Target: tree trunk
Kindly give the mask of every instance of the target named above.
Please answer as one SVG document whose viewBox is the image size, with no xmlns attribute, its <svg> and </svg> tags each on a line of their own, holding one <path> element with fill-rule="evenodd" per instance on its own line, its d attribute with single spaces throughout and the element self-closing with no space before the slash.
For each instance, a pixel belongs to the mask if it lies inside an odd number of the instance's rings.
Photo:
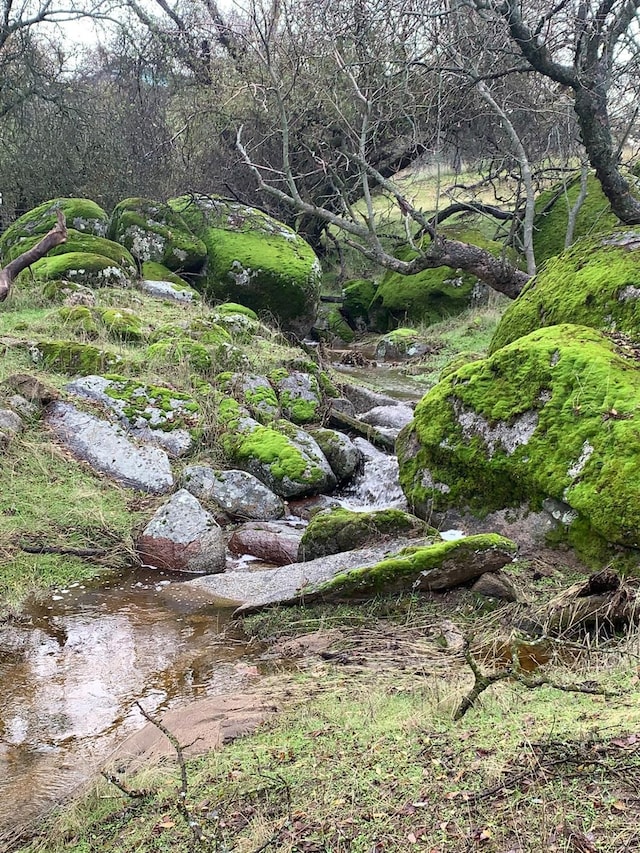
<svg viewBox="0 0 640 853">
<path fill-rule="evenodd" d="M 58 209 L 57 214 L 57 223 L 34 247 L 23 253 L 8 264 L 0 272 L 0 302 L 5 301 L 11 290 L 12 285 L 18 274 L 43 257 L 53 248 L 65 242 L 67 238 L 67 231 L 64 213 Z"/>
</svg>

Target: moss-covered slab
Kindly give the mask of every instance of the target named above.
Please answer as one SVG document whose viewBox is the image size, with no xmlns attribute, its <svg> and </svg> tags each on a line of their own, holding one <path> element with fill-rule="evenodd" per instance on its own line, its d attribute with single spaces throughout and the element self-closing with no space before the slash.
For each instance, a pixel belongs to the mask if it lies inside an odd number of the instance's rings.
<svg viewBox="0 0 640 853">
<path fill-rule="evenodd" d="M 110 307 L 99 310 L 98 314 L 102 323 L 106 328 L 110 336 L 118 340 L 131 342 L 140 341 L 143 337 L 142 319 L 135 313 L 131 309 Z"/>
<path fill-rule="evenodd" d="M 520 295 L 505 312 L 490 344 L 490 353 L 538 328 L 563 323 L 575 323 L 607 331 L 618 330 L 640 341 L 640 228 L 620 228 L 602 235 L 583 239 L 561 254 L 550 259 L 542 271 L 528 284 Z"/>
<path fill-rule="evenodd" d="M 208 256 L 204 286 L 209 295 L 221 300 L 231 300 L 272 317 L 286 329 L 300 335 L 306 334 L 312 326 L 317 311 L 321 273 L 320 265 L 311 247 L 291 229 L 259 210 L 221 197 L 198 195 L 190 195 L 171 200 L 168 204 L 181 215 L 193 232 L 205 242 Z"/>
<path fill-rule="evenodd" d="M 217 381 L 220 388 L 230 392 L 240 405 L 244 407 L 258 420 L 262 423 L 270 423 L 280 418 L 281 414 L 280 408 L 276 394 L 268 379 L 258 374 L 248 373 L 233 373 L 227 372 L 218 376 Z"/>
<path fill-rule="evenodd" d="M 204 265 L 206 258 L 206 247 L 202 241 L 192 233 L 183 218 L 170 206 L 162 202 L 141 198 L 128 198 L 119 203 L 113 211 L 109 228 L 109 236 L 126 247 L 141 262 L 155 262 L 175 271 L 199 272 Z"/>
<path fill-rule="evenodd" d="M 39 282 L 46 282 L 56 280 L 65 280 L 77 284 L 84 285 L 93 289 L 104 287 L 115 287 L 126 288 L 132 285 L 131 275 L 117 263 L 110 258 L 100 255 L 82 252 L 68 252 L 60 255 L 43 258 L 35 263 L 31 267 L 20 274 L 18 281 L 28 283 L 32 277 Z"/>
<path fill-rule="evenodd" d="M 469 509 L 479 514 L 524 503 L 536 509 L 549 497 L 566 505 L 569 523 L 585 537 L 592 536 L 623 546 L 640 548 L 640 365 L 632 352 L 622 351 L 602 333 L 582 326 L 562 325 L 539 330 L 497 351 L 491 358 L 466 365 L 433 388 L 417 406 L 414 421 L 401 434 L 397 442 L 401 485 L 410 503 L 423 515 L 452 508 Z"/>
<path fill-rule="evenodd" d="M 65 306 L 58 310 L 58 315 L 65 326 L 77 333 L 90 338 L 95 338 L 98 334 L 98 327 L 93 313 L 89 307 L 84 305 Z"/>
<path fill-rule="evenodd" d="M 104 210 L 94 202 L 86 199 L 72 198 L 60 198 L 45 202 L 17 219 L 0 237 L 0 257 L 4 258 L 6 252 L 23 238 L 30 238 L 36 235 L 45 235 L 56 223 L 58 209 L 62 210 L 65 215 L 68 229 L 103 237 L 107 234 L 109 218 Z"/>
<path fill-rule="evenodd" d="M 92 345 L 72 340 L 57 340 L 55 341 L 40 341 L 32 345 L 30 351 L 34 362 L 52 371 L 82 376 L 116 370 L 122 366 L 123 360 L 121 356 Z"/>
<path fill-rule="evenodd" d="M 378 287 L 375 297 L 370 306 L 370 313 L 376 314 L 376 323 L 381 324 L 381 314 L 389 315 L 388 325 L 411 321 L 415 322 L 434 323 L 444 318 L 457 315 L 479 299 L 484 292 L 484 286 L 478 284 L 477 277 L 446 267 L 441 267 L 434 269 L 428 269 L 411 276 L 405 276 L 388 270 Z M 488 240 L 479 232 L 458 226 L 451 226 L 442 230 L 446 236 L 476 245 L 489 251 L 497 257 L 506 250 L 502 243 Z M 408 261 L 416 257 L 416 251 L 409 246 L 405 246 L 396 253 L 399 259 Z"/>
<path fill-rule="evenodd" d="M 358 512 L 340 507 L 336 507 L 314 515 L 302 537 L 298 554 L 298 560 L 311 560 L 324 556 L 352 550 L 367 545 L 372 545 L 380 542 L 382 538 L 395 538 L 425 535 L 425 523 L 414 516 L 397 509 L 389 509 L 364 512 Z"/>
<path fill-rule="evenodd" d="M 516 555 L 516 544 L 495 534 L 485 534 L 455 541 L 432 544 L 427 541 L 394 540 L 382 546 L 364 548 L 259 572 L 240 571 L 189 581 L 188 585 L 213 601 L 239 605 L 236 614 L 250 613 L 274 605 L 295 605 L 318 599 L 327 600 L 366 596 L 388 591 L 439 590 L 470 582 L 485 572 L 495 571 L 510 563 Z"/>
<path fill-rule="evenodd" d="M 337 481 L 327 461 L 314 439 L 303 430 L 296 427 L 288 421 L 281 420 L 267 426 L 247 416 L 234 400 L 227 400 L 219 412 L 219 420 L 227 428 L 221 439 L 222 446 L 233 463 L 255 476 L 276 494 L 284 498 L 300 497 L 330 491 L 335 487 Z"/>
<path fill-rule="evenodd" d="M 577 173 L 572 175 L 565 181 L 541 193 L 536 199 L 533 241 L 535 257 L 538 267 L 550 258 L 564 252 L 569 216 L 569 212 L 577 202 L 581 189 L 581 175 Z M 589 174 L 587 181 L 587 194 L 578 212 L 573 233 L 573 240 L 589 235 L 597 235 L 619 225 L 619 221 L 611 211 L 609 202 L 603 192 L 600 184 L 594 174 Z"/>
</svg>

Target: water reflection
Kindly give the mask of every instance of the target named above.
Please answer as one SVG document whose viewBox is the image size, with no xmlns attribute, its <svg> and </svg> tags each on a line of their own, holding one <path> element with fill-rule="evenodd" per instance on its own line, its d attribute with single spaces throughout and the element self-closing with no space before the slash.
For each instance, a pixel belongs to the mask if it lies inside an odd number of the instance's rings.
<svg viewBox="0 0 640 853">
<path fill-rule="evenodd" d="M 24 623 L 0 626 L 0 843 L 16 825 L 16 814 L 24 824 L 42 813 L 50 804 L 90 776 L 121 739 L 143 723 L 138 711 L 131 709 L 135 700 L 141 700 L 148 711 L 171 706 L 179 698 L 183 700 L 237 689 L 243 682 L 242 670 L 234 666 L 240 657 L 246 660 L 246 649 L 228 625 L 229 611 L 219 611 L 202 599 L 169 600 L 159 594 L 163 582 L 158 574 L 113 579 L 105 586 L 80 586 L 60 591 L 45 603 L 28 608 Z"/>
</svg>

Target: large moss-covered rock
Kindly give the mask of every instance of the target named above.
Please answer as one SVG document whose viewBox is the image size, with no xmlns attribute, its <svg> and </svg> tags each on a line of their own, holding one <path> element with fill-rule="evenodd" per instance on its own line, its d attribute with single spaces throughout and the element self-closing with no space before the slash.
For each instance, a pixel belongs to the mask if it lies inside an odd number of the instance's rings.
<svg viewBox="0 0 640 853">
<path fill-rule="evenodd" d="M 369 326 L 369 309 L 376 294 L 376 283 L 369 279 L 358 279 L 346 282 L 343 288 L 343 302 L 341 307 L 342 315 L 353 329 L 357 331 L 365 331 Z"/>
<path fill-rule="evenodd" d="M 34 362 L 54 371 L 71 374 L 84 375 L 99 373 L 122 367 L 123 359 L 115 353 L 103 350 L 95 346 L 75 341 L 58 340 L 56 341 L 43 341 L 33 344 L 30 351 Z"/>
<path fill-rule="evenodd" d="M 368 545 L 379 544 L 382 537 L 399 538 L 403 536 L 416 536 L 425 534 L 425 524 L 415 517 L 398 509 L 389 509 L 366 512 L 358 512 L 339 507 L 315 514 L 302 536 L 298 553 L 298 560 L 311 560 L 320 557 L 352 550 Z"/>
<path fill-rule="evenodd" d="M 581 240 L 560 255 L 549 260 L 543 270 L 528 284 L 520 295 L 505 312 L 490 344 L 490 353 L 540 327 L 566 323 L 575 323 L 603 330 L 616 330 L 640 340 L 640 228 L 620 228 L 614 232 Z"/>
<path fill-rule="evenodd" d="M 599 332 L 582 326 L 562 325 L 539 330 L 497 351 L 492 357 L 466 365 L 433 388 L 417 406 L 414 421 L 399 435 L 398 448 L 401 486 L 420 516 L 451 508 L 469 509 L 479 514 L 523 504 L 538 508 L 547 497 L 563 504 L 574 532 L 630 547 L 640 547 L 640 367 L 633 352 L 621 351 L 614 341 Z"/>
<path fill-rule="evenodd" d="M 109 231 L 110 238 L 123 244 L 141 262 L 155 262 L 175 271 L 199 272 L 206 261 L 206 248 L 203 242 L 191 232 L 184 220 L 173 208 L 164 203 L 141 198 L 129 198 L 119 203 L 113 211 Z"/>
<path fill-rule="evenodd" d="M 232 398 L 226 398 L 220 407 L 218 415 L 220 424 L 224 424 L 226 430 L 220 441 L 229 458 L 240 468 L 249 471 L 276 494 L 284 498 L 299 497 L 333 490 L 337 481 L 326 459 L 312 436 L 287 421 L 281 420 L 267 426 L 253 419 Z"/>
<path fill-rule="evenodd" d="M 66 242 L 48 251 L 47 258 L 75 252 L 102 256 L 114 262 L 124 270 L 132 277 L 137 276 L 137 268 L 131 253 L 121 245 L 104 237 L 78 231 L 69 228 Z M 13 245 L 5 254 L 4 263 L 8 262 L 23 252 L 33 248 L 43 235 L 35 235 L 23 239 L 18 243 Z"/>
<path fill-rule="evenodd" d="M 383 325 L 382 316 L 388 315 L 388 326 L 407 321 L 433 323 L 449 316 L 454 316 L 468 307 L 486 288 L 478 283 L 477 277 L 448 267 L 440 267 L 433 269 L 428 269 L 409 277 L 392 271 L 386 273 L 379 285 L 374 299 L 370 306 L 370 312 L 377 315 L 377 323 Z M 501 243 L 488 240 L 478 232 L 456 226 L 441 229 L 446 236 L 479 246 L 498 256 L 506 250 Z M 404 246 L 395 253 L 400 260 L 409 261 L 416 257 L 416 251 L 409 246 Z"/>
<path fill-rule="evenodd" d="M 102 255 L 80 252 L 69 252 L 54 256 L 47 256 L 36 262 L 28 269 L 22 272 L 18 278 L 19 282 L 28 282 L 32 275 L 38 283 L 59 280 L 64 280 L 92 288 L 111 287 L 118 287 L 125 288 L 131 286 L 131 277 L 130 273 L 113 260 Z"/>
<path fill-rule="evenodd" d="M 0 257 L 6 262 L 5 255 L 12 247 L 23 239 L 46 234 L 57 222 L 57 210 L 61 209 L 65 215 L 68 228 L 81 232 L 105 237 L 107 232 L 109 218 L 103 209 L 94 202 L 86 199 L 70 198 L 61 198 L 45 202 L 17 219 L 0 237 Z"/>
<path fill-rule="evenodd" d="M 291 229 L 259 210 L 220 197 L 185 196 L 169 201 L 172 208 L 181 214 L 193 232 L 202 238 L 207 248 L 208 257 L 204 287 L 208 294 L 220 300 L 232 300 L 276 319 L 283 328 L 302 335 L 308 332 L 315 318 L 318 304 L 321 271 L 319 263 L 311 247 Z"/>
<path fill-rule="evenodd" d="M 538 267 L 550 258 L 564 251 L 569 213 L 576 203 L 581 189 L 581 174 L 574 174 L 567 181 L 541 193 L 536 199 L 533 241 L 535 257 Z M 617 217 L 611 212 L 609 203 L 595 175 L 589 174 L 587 181 L 587 194 L 578 213 L 573 234 L 574 241 L 587 235 L 594 235 L 607 231 L 619 224 Z"/>
</svg>

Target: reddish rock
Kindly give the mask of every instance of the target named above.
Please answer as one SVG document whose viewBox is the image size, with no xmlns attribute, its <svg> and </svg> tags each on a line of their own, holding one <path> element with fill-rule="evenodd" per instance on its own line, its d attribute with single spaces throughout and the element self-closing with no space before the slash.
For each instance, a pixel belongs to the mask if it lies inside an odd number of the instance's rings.
<svg viewBox="0 0 640 853">
<path fill-rule="evenodd" d="M 228 545 L 231 552 L 240 555 L 252 555 L 274 565 L 281 566 L 296 562 L 298 550 L 304 527 L 288 522 L 249 522 L 239 527 L 230 537 Z"/>
</svg>

